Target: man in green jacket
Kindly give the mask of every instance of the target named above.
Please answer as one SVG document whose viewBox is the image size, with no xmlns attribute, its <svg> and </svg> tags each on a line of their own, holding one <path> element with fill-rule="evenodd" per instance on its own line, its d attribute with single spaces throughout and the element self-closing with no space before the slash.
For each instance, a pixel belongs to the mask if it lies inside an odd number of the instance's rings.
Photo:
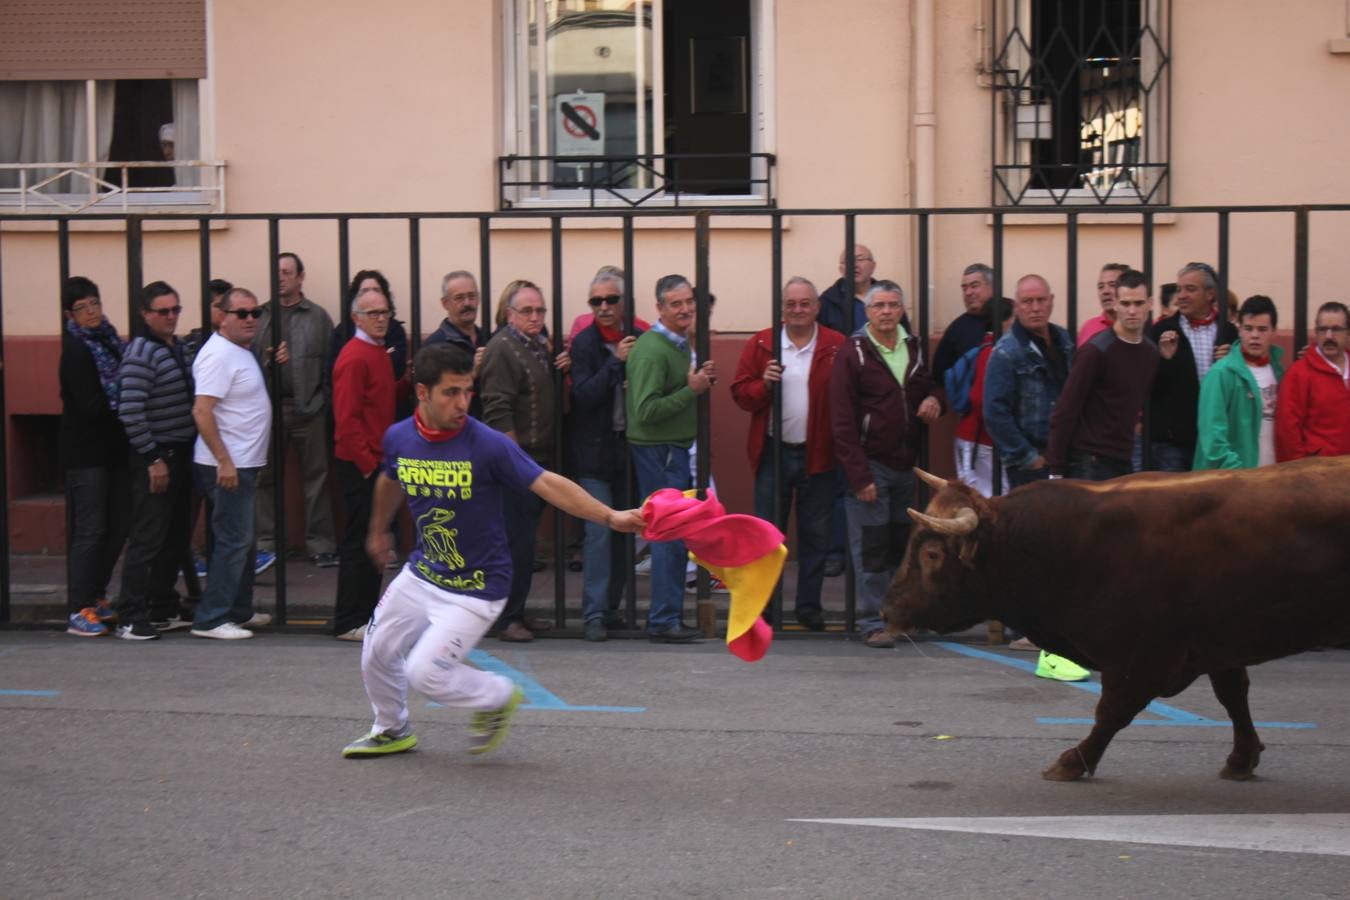
<svg viewBox="0 0 1350 900">
<path fill-rule="evenodd" d="M 1278 318 L 1276 307 L 1269 297 L 1255 294 L 1244 302 L 1239 311 L 1239 353 L 1230 353 L 1213 365 L 1201 385 L 1197 421 L 1198 439 L 1192 469 L 1250 468 L 1275 463 L 1274 423 L 1279 381 L 1283 376 L 1282 349 L 1271 344 Z"/>
<path fill-rule="evenodd" d="M 659 319 L 632 347 L 626 365 L 627 376 L 626 411 L 627 438 L 642 499 L 662 488 L 690 489 L 690 448 L 697 434 L 696 399 L 716 382 L 716 366 L 712 360 L 705 361 L 693 372 L 690 339 L 696 311 L 695 293 L 689 281 L 682 275 L 667 275 L 657 281 L 656 294 Z M 703 636 L 700 630 L 684 626 L 682 619 L 687 553 L 681 541 L 651 543 L 651 601 L 646 630 L 652 642 L 689 643 Z"/>
</svg>

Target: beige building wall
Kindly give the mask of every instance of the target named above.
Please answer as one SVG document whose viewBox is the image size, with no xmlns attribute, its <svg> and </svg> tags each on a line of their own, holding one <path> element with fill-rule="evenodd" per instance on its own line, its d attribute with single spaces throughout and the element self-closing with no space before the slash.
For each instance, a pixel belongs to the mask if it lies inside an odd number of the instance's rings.
<svg viewBox="0 0 1350 900">
<path fill-rule="evenodd" d="M 496 161 L 502 142 L 500 1 L 309 4 L 219 0 L 210 6 L 211 75 L 203 94 L 214 157 L 228 161 L 228 212 L 492 211 L 496 202 Z M 1345 0 L 1306 0 L 1296 17 L 1274 5 L 1172 0 L 1172 201 L 1177 204 L 1318 203 L 1350 200 L 1350 119 L 1340 113 L 1350 89 L 1350 57 L 1328 54 L 1327 40 L 1345 33 Z M 781 208 L 906 207 L 913 198 L 912 94 L 915 40 L 912 2 L 856 0 L 834 10 L 804 0 L 775 0 L 775 82 L 771 90 L 776 197 Z M 940 0 L 934 24 L 937 127 L 935 194 L 939 207 L 979 207 L 990 203 L 990 95 L 979 66 L 987 44 L 988 0 Z M 379 267 L 389 276 L 404 317 L 414 277 L 422 290 L 421 333 L 436 327 L 440 275 L 452 268 L 479 269 L 478 229 L 474 222 L 424 221 L 420 268 L 410 272 L 406 221 L 352 222 L 350 268 Z M 746 332 L 767 324 L 771 269 L 767 215 L 714 218 L 711 265 L 719 329 Z M 1 260 L 6 335 L 53 334 L 59 321 L 53 229 L 34 223 L 5 228 Z M 1229 282 L 1240 294 L 1269 293 L 1287 314 L 1292 310 L 1292 214 L 1234 217 Z M 971 260 L 991 261 L 992 228 L 984 215 L 933 222 L 934 327 L 959 313 L 958 273 Z M 694 272 L 694 233 L 689 220 L 641 221 L 637 233 L 634 288 L 639 315 L 652 315 L 651 284 L 666 271 Z M 618 220 L 576 222 L 564 225 L 563 303 L 567 320 L 584 310 L 585 288 L 595 267 L 622 262 Z M 126 329 L 125 239 L 117 224 L 75 225 L 70 269 L 100 282 L 114 322 Z M 1069 292 L 1062 226 L 1035 224 L 1010 211 L 1004 249 L 1007 276 L 1038 270 L 1056 286 L 1062 322 Z M 547 221 L 498 221 L 491 230 L 493 287 L 522 276 L 553 290 Z M 834 279 L 844 233 L 843 219 L 787 215 L 783 274 L 805 274 L 823 288 Z M 212 274 L 267 294 L 269 255 L 265 224 L 231 222 L 212 231 Z M 284 223 L 280 245 L 306 259 L 308 294 L 340 316 L 336 223 L 329 221 Z M 1093 287 L 1101 261 L 1142 262 L 1139 226 L 1098 225 L 1085 218 L 1079 234 L 1079 320 L 1096 313 Z M 194 311 L 199 274 L 196 231 L 146 226 L 144 275 L 178 285 Z M 1165 281 L 1188 259 L 1217 260 L 1214 216 L 1158 217 L 1154 280 Z M 878 256 L 878 273 L 915 290 L 914 228 L 908 217 L 858 217 L 857 236 Z M 1337 263 L 1350 232 L 1350 215 L 1313 215 L 1311 299 L 1345 298 Z"/>
</svg>

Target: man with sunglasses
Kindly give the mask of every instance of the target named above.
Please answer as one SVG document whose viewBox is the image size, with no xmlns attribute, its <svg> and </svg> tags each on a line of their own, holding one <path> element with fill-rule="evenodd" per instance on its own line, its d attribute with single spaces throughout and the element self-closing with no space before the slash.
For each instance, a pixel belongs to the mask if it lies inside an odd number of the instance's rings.
<svg viewBox="0 0 1350 900">
<path fill-rule="evenodd" d="M 1313 347 L 1289 367 L 1280 385 L 1275 415 L 1276 459 L 1280 462 L 1314 456 L 1350 455 L 1350 361 L 1346 351 L 1350 341 L 1350 308 L 1337 300 L 1321 304 L 1316 314 Z"/>
<path fill-rule="evenodd" d="M 590 495 L 606 505 L 627 508 L 630 501 L 626 470 L 627 455 L 625 398 L 626 360 L 643 329 L 636 324 L 630 334 L 625 319 L 623 275 L 604 269 L 590 283 L 588 302 L 592 310 L 592 322 L 576 334 L 571 345 L 572 404 L 569 433 L 579 483 Z M 609 629 L 626 625 L 619 608 L 626 583 L 626 555 L 622 541 L 614 540 L 607 526 L 586 522 L 583 561 L 583 637 L 589 641 L 606 641 Z"/>
<path fill-rule="evenodd" d="M 253 583 L 255 571 L 255 496 L 260 473 L 266 464 L 273 411 L 263 373 L 251 351 L 263 312 L 254 293 L 236 286 L 222 300 L 224 318 L 218 332 L 206 341 L 193 364 L 196 393 L 192 411 L 198 432 L 193 458 L 197 485 L 213 504 L 211 523 L 216 540 L 209 564 L 207 587 L 194 615 L 192 634 L 199 637 L 230 640 L 251 638 L 254 634 L 243 625 L 265 625 L 271 618 L 253 613 Z"/>
<path fill-rule="evenodd" d="M 140 311 L 145 333 L 131 341 L 120 363 L 118 416 L 130 442 L 131 511 L 130 528 L 123 564 L 121 590 L 117 608 L 119 623 L 116 636 L 129 640 L 153 640 L 160 635 L 151 622 L 162 622 L 165 629 L 187 625 L 175 588 L 179 564 L 187 555 L 190 538 L 191 471 L 189 454 L 196 431 L 192 417 L 193 379 L 176 331 L 182 307 L 176 291 L 162 280 L 147 285 L 140 294 Z"/>
</svg>

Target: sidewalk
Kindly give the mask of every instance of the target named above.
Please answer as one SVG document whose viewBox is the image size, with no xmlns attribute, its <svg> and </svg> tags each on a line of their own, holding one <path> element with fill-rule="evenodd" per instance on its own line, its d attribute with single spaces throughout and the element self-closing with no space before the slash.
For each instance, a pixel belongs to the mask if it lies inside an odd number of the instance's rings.
<svg viewBox="0 0 1350 900">
<path fill-rule="evenodd" d="M 65 624 L 65 556 L 17 555 L 11 557 L 11 624 L 54 627 Z M 287 626 L 326 631 L 330 623 L 336 590 L 338 568 L 318 569 L 301 555 L 287 559 Z M 554 628 L 540 636 L 580 637 L 582 574 L 564 571 L 564 618 L 557 622 L 555 598 L 555 571 L 552 564 L 534 575 L 527 613 L 536 618 L 554 623 Z M 845 576 L 825 579 L 822 601 L 828 622 L 826 634 L 843 635 Z M 255 601 L 258 609 L 275 614 L 276 566 L 256 578 Z M 796 624 L 792 611 L 792 597 L 795 592 L 795 563 L 789 562 L 784 571 L 786 585 L 782 633 L 811 634 Z M 630 635 L 640 636 L 649 600 L 649 577 L 639 575 L 636 579 L 636 627 Z M 692 626 L 696 620 L 696 601 L 693 593 L 686 593 L 684 621 Z M 727 596 L 714 594 L 712 598 L 721 625 L 726 621 Z M 115 597 L 120 584 L 120 564 L 110 584 L 110 593 Z M 628 632 L 611 632 L 611 636 L 625 636 Z M 386 572 L 386 583 L 396 573 Z M 179 592 L 186 592 L 180 580 Z"/>
</svg>

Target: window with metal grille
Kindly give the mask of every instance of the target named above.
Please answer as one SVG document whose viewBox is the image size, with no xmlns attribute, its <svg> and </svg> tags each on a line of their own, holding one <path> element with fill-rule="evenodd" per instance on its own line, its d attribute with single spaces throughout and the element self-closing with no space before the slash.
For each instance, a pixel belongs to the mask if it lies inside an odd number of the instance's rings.
<svg viewBox="0 0 1350 900">
<path fill-rule="evenodd" d="M 1117 204 L 1161 205 L 1169 202 L 1168 128 L 1170 0 L 996 0 L 992 76 L 993 203 L 997 205 L 1092 205 Z"/>
</svg>

